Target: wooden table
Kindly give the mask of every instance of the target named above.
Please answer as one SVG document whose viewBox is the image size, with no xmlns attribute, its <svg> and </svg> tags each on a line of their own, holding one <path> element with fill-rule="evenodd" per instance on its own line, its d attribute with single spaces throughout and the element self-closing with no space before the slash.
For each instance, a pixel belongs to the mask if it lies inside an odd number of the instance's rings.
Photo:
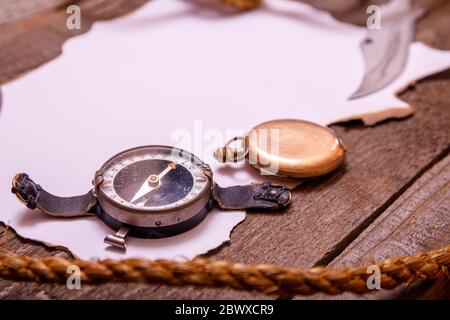
<svg viewBox="0 0 450 320">
<path fill-rule="evenodd" d="M 409 255 L 450 244 L 450 158 L 449 154 L 450 128 L 450 69 L 420 81 L 401 94 L 401 98 L 411 104 L 416 110 L 415 115 L 405 120 L 387 121 L 370 128 L 356 122 L 332 126 L 349 147 L 347 163 L 332 175 L 307 183 L 293 193 L 293 206 L 283 215 L 252 213 L 233 231 L 230 242 L 206 255 L 215 259 L 228 259 L 249 263 L 275 263 L 287 266 L 305 268 L 318 265 L 345 266 L 364 264 L 396 255 Z M 143 0 L 102 0 L 76 1 L 82 7 L 83 27 L 81 31 L 70 31 L 65 28 L 67 2 L 74 1 L 56 0 L 3 0 L 0 4 L 0 85 L 18 77 L 59 55 L 62 43 L 68 38 L 87 31 L 93 22 L 126 14 L 147 2 Z M 223 289 L 177 288 L 160 285 L 126 284 L 82 285 L 81 290 L 69 290 L 63 285 L 24 283 L 0 280 L 0 298 L 75 299 L 165 299 L 169 298 L 198 299 L 208 298 L 235 299 L 270 298 L 260 294 Z M 419 22 L 416 39 L 438 48 L 450 50 L 450 2 L 444 0 Z M 450 298 L 450 280 L 422 281 L 414 285 L 404 286 L 392 291 L 377 291 L 365 296 L 344 294 L 334 298 L 382 299 L 401 298 Z M 329 11 L 337 18 L 352 23 L 362 23 L 368 1 L 354 1 L 348 0 L 332 1 L 306 0 Z M 8 232 L 2 248 L 21 254 L 39 256 L 53 254 L 67 257 L 67 253 L 24 240 L 12 232 Z M 325 295 L 317 294 L 308 298 L 330 298 Z M 426 3 L 432 2 L 423 0 L 415 2 Z M 193 5 L 202 5 L 192 0 Z M 204 10 L 214 10 L 213 6 Z"/>
</svg>

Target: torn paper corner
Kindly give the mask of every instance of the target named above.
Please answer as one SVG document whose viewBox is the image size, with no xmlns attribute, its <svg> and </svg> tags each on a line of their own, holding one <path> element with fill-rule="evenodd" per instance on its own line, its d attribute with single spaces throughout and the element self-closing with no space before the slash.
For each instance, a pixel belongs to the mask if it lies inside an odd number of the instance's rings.
<svg viewBox="0 0 450 320">
<path fill-rule="evenodd" d="M 25 241 L 31 244 L 36 244 L 44 247 L 49 250 L 53 250 L 57 251 L 64 252 L 72 258 L 76 258 L 78 257 L 74 254 L 67 248 L 63 246 L 50 243 L 45 241 L 28 238 L 23 236 L 16 231 L 9 223 L 0 220 L 0 251 L 2 251 L 1 247 L 3 246 L 6 241 L 8 241 L 8 236 L 11 232 L 18 238 L 22 241 Z"/>
<path fill-rule="evenodd" d="M 246 219 L 245 211 L 231 211 L 225 212 L 214 209 L 200 226 L 194 228 L 183 234 L 168 238 L 151 240 L 151 242 L 161 242 L 160 246 L 164 248 L 164 252 L 152 252 L 152 246 L 149 242 L 149 239 L 142 239 L 132 238 L 127 241 L 133 245 L 139 247 L 143 245 L 151 252 L 143 256 L 149 259 L 157 259 L 190 260 L 200 255 L 206 255 L 220 247 L 231 240 L 231 232 Z M 132 257 L 143 258 L 142 249 L 133 250 L 129 246 L 127 252 L 118 250 L 115 248 L 104 245 L 106 254 L 93 257 L 91 253 L 87 255 L 72 246 L 70 250 L 67 245 L 57 245 L 50 242 L 36 239 L 32 237 L 25 237 L 21 235 L 11 226 L 7 223 L 0 221 L 0 247 L 3 239 L 6 239 L 8 232 L 12 232 L 20 239 L 27 242 L 42 246 L 49 250 L 55 250 L 64 252 L 72 258 L 88 260 L 94 258 L 98 259 Z M 186 245 L 191 247 L 187 250 Z M 185 245 L 179 245 L 183 242 Z"/>
<path fill-rule="evenodd" d="M 152 259 L 162 259 L 189 260 L 213 250 L 229 241 L 232 230 L 239 224 L 245 220 L 246 214 L 244 210 L 234 211 L 224 211 L 213 209 L 199 225 L 184 233 L 172 237 L 157 239 L 141 239 L 131 237 L 127 239 L 128 246 L 126 251 L 111 247 L 103 242 L 104 237 L 112 231 L 100 220 L 93 217 L 82 217 L 69 221 L 64 221 L 78 232 L 73 234 L 65 233 L 63 237 L 56 232 L 46 236 L 42 233 L 41 229 L 48 228 L 55 230 L 61 223 L 60 219 L 48 217 L 43 214 L 39 215 L 29 210 L 22 210 L 17 214 L 22 216 L 17 218 L 22 222 L 30 215 L 34 215 L 34 230 L 23 235 L 18 233 L 11 226 L 4 224 L 9 228 L 21 239 L 41 245 L 48 249 L 61 250 L 77 258 L 88 260 L 92 259 L 123 258 L 129 258 L 134 257 Z M 15 227 L 20 230 L 24 227 L 16 223 Z"/>
<path fill-rule="evenodd" d="M 407 105 L 402 107 L 392 107 L 373 112 L 369 112 L 361 114 L 357 114 L 339 119 L 330 123 L 330 125 L 348 122 L 358 120 L 362 121 L 363 124 L 367 126 L 373 126 L 383 121 L 393 119 L 403 119 L 408 117 L 414 114 L 414 110 L 411 106 Z"/>
</svg>

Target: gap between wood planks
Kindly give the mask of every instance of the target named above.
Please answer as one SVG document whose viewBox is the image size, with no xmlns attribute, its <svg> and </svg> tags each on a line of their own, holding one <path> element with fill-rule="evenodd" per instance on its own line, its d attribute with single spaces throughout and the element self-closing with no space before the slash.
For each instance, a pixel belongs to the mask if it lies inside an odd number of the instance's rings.
<svg viewBox="0 0 450 320">
<path fill-rule="evenodd" d="M 421 169 L 406 183 L 396 192 L 390 197 L 369 216 L 338 243 L 320 259 L 313 265 L 314 267 L 321 266 L 325 266 L 332 262 L 336 258 L 364 231 L 384 212 L 418 180 L 429 170 L 448 155 L 450 150 L 450 145 L 449 145 L 444 149 L 431 161 Z"/>
</svg>

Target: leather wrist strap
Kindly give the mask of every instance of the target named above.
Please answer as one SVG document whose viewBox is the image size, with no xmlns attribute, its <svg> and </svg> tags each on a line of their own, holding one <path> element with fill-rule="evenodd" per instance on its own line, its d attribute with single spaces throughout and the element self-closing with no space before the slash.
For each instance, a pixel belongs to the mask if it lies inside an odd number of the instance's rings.
<svg viewBox="0 0 450 320">
<path fill-rule="evenodd" d="M 90 214 L 91 210 L 97 205 L 97 199 L 91 191 L 83 195 L 71 197 L 60 197 L 50 194 L 32 180 L 24 173 L 20 173 L 13 178 L 12 191 L 21 202 L 25 203 L 28 208 L 33 209 L 37 208 L 48 214 L 53 216 L 72 217 L 80 216 Z M 216 206 L 222 209 L 240 210 L 253 208 L 258 209 L 280 209 L 285 207 L 289 204 L 291 197 L 289 189 L 284 186 L 274 185 L 268 182 L 260 184 L 253 184 L 241 186 L 235 186 L 222 188 L 215 183 L 212 190 L 212 197 Z"/>
<path fill-rule="evenodd" d="M 258 209 L 280 209 L 286 207 L 290 202 L 291 198 L 291 194 L 289 190 L 286 186 L 274 185 L 268 182 L 265 182 L 261 184 L 253 184 L 241 186 L 235 186 L 223 188 L 215 184 L 212 191 L 212 196 L 215 201 L 215 203 L 219 208 L 226 209 L 234 209 L 238 210 L 243 209 L 249 209 L 253 208 Z"/>
<path fill-rule="evenodd" d="M 73 217 L 90 214 L 90 211 L 97 205 L 97 200 L 92 191 L 90 191 L 83 195 L 71 197 L 59 197 L 51 194 L 42 189 L 42 187 L 30 179 L 28 175 L 24 173 L 20 173 L 14 177 L 11 190 L 21 202 L 25 203 L 28 208 L 33 209 L 37 208 L 52 216 Z"/>
</svg>

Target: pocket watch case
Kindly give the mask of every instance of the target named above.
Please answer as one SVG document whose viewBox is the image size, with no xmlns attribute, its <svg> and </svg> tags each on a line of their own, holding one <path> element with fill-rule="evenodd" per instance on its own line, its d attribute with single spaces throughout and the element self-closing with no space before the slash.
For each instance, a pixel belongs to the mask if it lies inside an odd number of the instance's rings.
<svg viewBox="0 0 450 320">
<path fill-rule="evenodd" d="M 343 163 L 345 158 L 346 148 L 334 131 L 329 128 L 308 121 L 293 119 L 279 119 L 262 123 L 253 128 L 245 137 L 232 139 L 225 147 L 216 150 L 216 159 L 221 162 L 236 162 L 245 158 L 247 163 L 260 170 L 262 175 L 273 175 L 279 177 L 292 179 L 317 177 L 333 171 Z M 232 148 L 228 145 L 237 140 L 242 140 L 243 148 Z"/>
</svg>

